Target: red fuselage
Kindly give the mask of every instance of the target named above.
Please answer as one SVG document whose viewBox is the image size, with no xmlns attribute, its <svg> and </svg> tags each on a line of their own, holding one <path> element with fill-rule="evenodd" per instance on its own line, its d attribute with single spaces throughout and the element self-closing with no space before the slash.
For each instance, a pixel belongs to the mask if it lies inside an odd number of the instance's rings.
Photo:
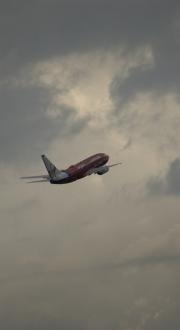
<svg viewBox="0 0 180 330">
<path fill-rule="evenodd" d="M 51 181 L 51 183 L 69 183 L 75 181 L 84 177 L 90 174 L 90 171 L 94 169 L 104 165 L 108 162 L 109 158 L 109 156 L 103 153 L 99 153 L 85 159 L 78 163 L 74 165 L 72 165 L 63 171 L 68 174 L 68 177 L 62 180 L 61 180 L 54 182 Z"/>
</svg>

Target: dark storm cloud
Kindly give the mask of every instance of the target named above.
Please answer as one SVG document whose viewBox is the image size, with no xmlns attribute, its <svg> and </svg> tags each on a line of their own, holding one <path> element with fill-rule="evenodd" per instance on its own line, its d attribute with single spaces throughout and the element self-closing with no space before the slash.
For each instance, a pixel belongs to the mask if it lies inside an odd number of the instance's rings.
<svg viewBox="0 0 180 330">
<path fill-rule="evenodd" d="M 57 134 L 62 137 L 67 135 L 69 138 L 78 132 L 80 132 L 84 125 L 86 120 L 76 120 L 76 114 L 74 110 L 63 105 L 58 107 L 59 114 L 60 114 L 58 118 L 52 118 L 47 115 L 47 108 L 49 107 L 51 100 L 51 92 L 45 89 L 36 87 L 25 87 L 23 88 L 2 86 L 0 90 L 1 118 L 0 125 L 0 147 L 1 151 L 0 158 L 0 163 L 21 158 L 21 162 L 25 157 L 25 161 L 37 157 L 47 149 L 49 144 Z M 22 158 L 22 152 L 24 155 Z"/>
<path fill-rule="evenodd" d="M 178 18 L 179 1 L 174 1 L 146 0 L 110 1 L 106 0 L 90 1 L 77 0 L 73 1 L 42 0 L 27 2 L 21 0 L 12 2 L 8 0 L 0 3 L 0 68 L 1 80 L 7 82 L 9 77 L 14 77 L 22 67 L 52 57 L 75 52 L 79 53 L 98 48 L 110 49 L 115 47 L 124 49 L 125 53 L 130 53 L 141 46 L 148 45 L 152 47 L 155 59 L 155 66 L 148 70 L 144 68 L 138 68 L 132 71 L 127 79 L 123 80 L 117 76 L 111 84 L 111 94 L 114 101 L 125 102 L 135 96 L 139 91 L 152 90 L 157 92 L 164 91 L 179 91 L 180 80 L 178 72 L 180 52 L 179 45 L 179 32 L 175 29 Z M 0 94 L 1 131 L 0 135 L 1 159 L 13 158 L 22 148 L 27 149 L 31 146 L 31 155 L 36 149 L 37 153 L 54 137 L 57 131 L 62 129 L 63 125 L 46 117 L 43 113 L 49 102 L 48 93 L 35 87 L 30 90 L 17 90 L 0 86 Z M 75 123 L 71 128 L 76 134 L 86 122 L 80 121 Z"/>
<path fill-rule="evenodd" d="M 180 89 L 180 79 L 179 70 L 180 66 L 179 62 L 180 54 L 180 43 L 179 38 L 180 30 L 177 22 L 179 22 L 180 7 L 177 1 L 173 1 L 171 6 L 169 1 L 162 2 L 158 1 L 151 3 L 147 4 L 146 10 L 141 12 L 142 7 L 140 5 L 140 11 L 143 17 L 143 23 L 141 17 L 138 23 L 138 35 L 141 35 L 141 45 L 146 44 L 150 46 L 152 50 L 154 59 L 153 65 L 147 67 L 143 65 L 131 70 L 130 71 L 128 77 L 122 80 L 121 76 L 116 76 L 112 82 L 111 87 L 111 97 L 121 106 L 127 102 L 131 101 L 138 93 L 149 92 L 153 92 L 155 96 L 159 96 L 165 93 L 179 93 Z M 139 28 L 143 28 L 140 34 Z M 138 41 L 135 32 L 134 37 Z"/>
<path fill-rule="evenodd" d="M 161 194 L 167 194 L 176 195 L 180 195 L 180 158 L 178 158 L 174 160 L 170 165 L 165 176 L 161 178 L 157 177 L 151 178 L 147 185 L 148 189 L 152 195 Z"/>
<path fill-rule="evenodd" d="M 21 0 L 13 2 L 8 0 L 0 3 L 0 21 L 1 27 L 0 31 L 1 49 L 0 54 L 1 64 L 1 72 L 10 72 L 25 63 L 31 62 L 53 56 L 61 55 L 68 52 L 73 52 L 86 51 L 90 49 L 102 47 L 109 48 L 112 46 L 121 46 L 127 49 L 133 49 L 145 44 L 152 44 L 158 51 L 159 47 L 163 51 L 171 53 L 171 48 L 167 48 L 167 44 L 174 47 L 172 38 L 172 24 L 177 12 L 178 1 L 171 1 L 171 5 L 168 0 L 153 0 L 150 2 L 147 0 L 110 1 L 106 0 L 90 1 L 84 1 L 80 0 L 72 1 L 42 0 L 27 2 Z"/>
<path fill-rule="evenodd" d="M 138 93 L 149 92 L 153 92 L 157 97 L 165 93 L 173 93 L 178 94 L 180 90 L 179 60 L 180 56 L 180 49 L 179 42 L 174 40 L 174 43 L 178 43 L 178 45 L 174 45 L 169 39 L 169 42 L 165 40 L 166 46 L 164 49 L 160 47 L 154 47 L 155 61 L 153 67 L 147 68 L 143 67 L 139 67 L 130 71 L 129 76 L 125 79 L 121 81 L 121 77 L 116 77 L 113 81 L 111 85 L 111 96 L 121 105 L 127 102 L 132 100 Z M 168 53 L 169 51 L 170 47 L 173 53 Z M 156 58 L 156 52 L 158 55 Z"/>
<path fill-rule="evenodd" d="M 105 271 L 105 270 L 109 271 L 132 268 L 146 268 L 150 267 L 151 268 L 160 265 L 169 265 L 180 266 L 180 255 L 156 255 L 148 256 L 148 255 L 144 257 L 139 257 L 125 260 L 120 262 L 114 262 L 101 266 L 99 266 L 99 270 L 101 270 Z"/>
<path fill-rule="evenodd" d="M 47 330 L 51 329 L 56 330 L 62 329 L 63 330 L 72 330 L 77 329 L 79 330 L 84 329 L 82 324 L 80 322 L 76 321 L 72 322 L 68 320 L 55 319 L 44 315 L 43 316 L 37 315 L 33 320 L 29 321 L 29 319 L 27 320 L 26 321 L 24 317 L 23 319 L 19 310 L 18 312 L 18 316 L 14 315 L 13 311 L 11 311 L 12 318 L 9 318 L 9 313 L 1 318 L 1 324 L 3 328 L 3 329 L 14 330 L 19 330 L 19 327 L 21 323 L 21 327 L 25 330 L 31 330 L 31 329 L 35 330 L 44 329 L 42 330 Z M 12 307 L 10 306 L 10 311 Z"/>
</svg>

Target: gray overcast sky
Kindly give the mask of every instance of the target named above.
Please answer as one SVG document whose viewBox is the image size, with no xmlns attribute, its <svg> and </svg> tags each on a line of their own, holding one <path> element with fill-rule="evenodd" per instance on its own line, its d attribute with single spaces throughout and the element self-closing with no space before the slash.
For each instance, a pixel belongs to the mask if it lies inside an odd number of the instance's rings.
<svg viewBox="0 0 180 330">
<path fill-rule="evenodd" d="M 180 325 L 179 305 L 180 235 L 180 148 L 180 103 L 179 99 L 180 85 L 180 5 L 178 0 L 90 0 L 53 0 L 11 1 L 0 1 L 0 187 L 0 328 L 10 330 L 62 329 L 113 330 L 160 330 L 178 329 Z M 39 155 L 45 152 L 61 169 L 96 152 L 107 152 L 110 156 L 110 162 L 123 161 L 123 165 L 101 177 L 93 176 L 70 185 L 54 187 L 47 184 L 27 185 L 19 180 L 19 176 L 46 173 Z"/>
</svg>

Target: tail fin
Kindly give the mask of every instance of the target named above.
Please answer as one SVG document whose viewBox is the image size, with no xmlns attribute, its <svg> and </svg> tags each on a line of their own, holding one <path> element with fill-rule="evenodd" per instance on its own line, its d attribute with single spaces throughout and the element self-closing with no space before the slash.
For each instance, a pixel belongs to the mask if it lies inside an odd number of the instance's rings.
<svg viewBox="0 0 180 330">
<path fill-rule="evenodd" d="M 45 166 L 50 177 L 50 178 L 54 178 L 59 171 L 54 164 L 52 164 L 50 160 L 44 155 L 41 156 Z"/>
</svg>

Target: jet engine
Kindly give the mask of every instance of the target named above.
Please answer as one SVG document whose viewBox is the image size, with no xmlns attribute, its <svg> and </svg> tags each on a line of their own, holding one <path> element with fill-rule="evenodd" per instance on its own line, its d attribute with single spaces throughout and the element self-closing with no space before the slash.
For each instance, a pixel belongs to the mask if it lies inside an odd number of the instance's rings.
<svg viewBox="0 0 180 330">
<path fill-rule="evenodd" d="M 109 167 L 107 166 L 102 166 L 96 169 L 98 170 L 96 172 L 98 175 L 102 175 L 108 172 L 109 171 Z"/>
</svg>

